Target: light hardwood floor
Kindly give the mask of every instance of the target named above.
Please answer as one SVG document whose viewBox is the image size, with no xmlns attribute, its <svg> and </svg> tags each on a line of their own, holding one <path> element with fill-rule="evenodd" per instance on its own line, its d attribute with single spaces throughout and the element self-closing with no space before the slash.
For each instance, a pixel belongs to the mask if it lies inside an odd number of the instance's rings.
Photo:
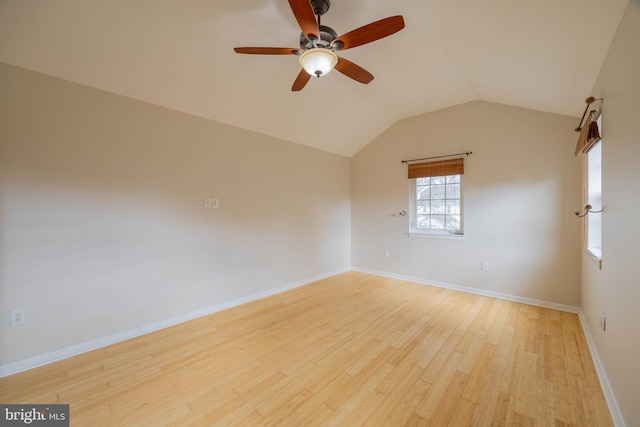
<svg viewBox="0 0 640 427">
<path fill-rule="evenodd" d="M 334 425 L 515 426 L 608 426 L 612 423 L 577 315 L 354 272 L 349 272 L 306 286 L 0 380 L 1 403 L 70 403 L 71 426 L 132 426 L 265 425 L 292 426 Z"/>
</svg>

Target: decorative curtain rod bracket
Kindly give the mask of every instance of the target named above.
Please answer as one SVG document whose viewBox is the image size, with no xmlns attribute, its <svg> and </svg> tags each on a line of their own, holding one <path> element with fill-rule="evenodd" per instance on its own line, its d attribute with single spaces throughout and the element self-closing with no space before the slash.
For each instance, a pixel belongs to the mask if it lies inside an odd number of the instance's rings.
<svg viewBox="0 0 640 427">
<path fill-rule="evenodd" d="M 580 132 L 582 129 L 583 122 L 585 118 L 590 105 L 595 102 L 599 101 L 602 102 L 604 98 L 600 98 L 588 97 L 585 101 L 587 105 L 586 105 L 582 118 L 580 119 L 579 126 L 573 130 L 575 130 L 575 132 Z"/>
<path fill-rule="evenodd" d="M 444 158 L 453 157 L 457 157 L 465 155 L 468 156 L 472 154 L 472 151 L 468 151 L 468 152 L 446 155 L 439 156 L 435 156 L 423 158 L 406 160 L 402 160 L 401 163 L 407 164 L 411 162 L 421 161 L 426 160 L 430 160 Z"/>
</svg>

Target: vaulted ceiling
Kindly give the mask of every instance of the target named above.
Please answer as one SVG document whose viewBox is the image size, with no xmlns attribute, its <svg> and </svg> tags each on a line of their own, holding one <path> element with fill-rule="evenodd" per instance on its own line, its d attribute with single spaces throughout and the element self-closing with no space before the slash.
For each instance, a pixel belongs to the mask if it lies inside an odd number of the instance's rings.
<svg viewBox="0 0 640 427">
<path fill-rule="evenodd" d="M 0 61 L 125 96 L 350 157 L 400 119 L 474 100 L 483 100 L 573 116 L 580 115 L 595 82 L 628 0 L 396 0 L 331 0 L 331 8 L 321 21 L 341 34 L 390 15 L 403 15 L 407 28 L 380 41 L 343 51 L 340 55 L 370 71 L 376 78 L 366 86 L 335 72 L 309 82 L 301 92 L 291 92 L 291 86 L 300 69 L 296 56 L 237 55 L 232 48 L 239 46 L 298 47 L 300 31 L 287 0 L 0 0 Z"/>
</svg>

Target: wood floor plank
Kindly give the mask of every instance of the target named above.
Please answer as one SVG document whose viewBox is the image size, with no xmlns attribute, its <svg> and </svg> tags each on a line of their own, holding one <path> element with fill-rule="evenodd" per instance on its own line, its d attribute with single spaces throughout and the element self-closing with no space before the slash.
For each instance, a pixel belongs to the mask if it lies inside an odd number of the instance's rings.
<svg viewBox="0 0 640 427">
<path fill-rule="evenodd" d="M 430 417 L 431 424 L 435 426 L 447 426 L 451 420 L 461 398 L 464 389 L 469 379 L 469 375 L 456 370 L 453 374 L 447 386 L 439 400 L 438 403 Z"/>
<path fill-rule="evenodd" d="M 430 420 L 440 402 L 444 396 L 449 386 L 456 375 L 457 369 L 464 356 L 460 353 L 452 351 L 449 356 L 444 365 L 440 368 L 439 373 L 435 378 L 428 392 L 418 406 L 415 412 L 421 417 L 427 420 Z"/>
<path fill-rule="evenodd" d="M 341 373 L 335 377 L 332 372 L 314 384 L 312 395 L 307 401 L 304 406 L 295 411 L 294 413 L 287 417 L 287 420 L 292 422 L 296 426 L 308 425 L 313 424 L 317 425 L 318 421 L 329 415 L 333 416 L 334 410 L 326 404 L 327 400 L 335 393 L 343 387 L 348 382 L 353 378 L 345 373 Z"/>
<path fill-rule="evenodd" d="M 421 369 L 413 364 L 408 363 L 394 368 L 391 372 L 375 389 L 386 397 L 368 412 L 368 416 L 363 425 L 374 425 L 377 423 L 381 424 L 391 417 L 393 413 L 418 379 Z"/>
<path fill-rule="evenodd" d="M 452 417 L 448 425 L 453 427 L 458 426 L 471 426 L 473 422 L 473 417 L 477 407 L 477 405 L 463 398 L 458 400 L 457 405 L 454 412 Z"/>
<path fill-rule="evenodd" d="M 473 403 L 479 403 L 480 395 L 484 387 L 493 388 L 493 383 L 488 383 L 487 378 L 491 371 L 490 361 L 495 353 L 495 346 L 484 342 L 476 358 L 474 358 L 474 363 L 468 372 L 469 376 L 469 380 L 463 392 L 462 397 Z M 466 360 L 466 355 L 461 364 L 462 367 Z"/>
<path fill-rule="evenodd" d="M 330 425 L 369 426 L 398 425 L 449 426 L 480 425 L 580 425 L 609 426 L 613 425 L 577 315 L 356 272 L 348 272 L 288 291 L 22 373 L 0 379 L 0 396 L 3 403 L 69 403 L 73 426 L 154 425 L 194 426 L 227 425 L 325 426 Z"/>
</svg>

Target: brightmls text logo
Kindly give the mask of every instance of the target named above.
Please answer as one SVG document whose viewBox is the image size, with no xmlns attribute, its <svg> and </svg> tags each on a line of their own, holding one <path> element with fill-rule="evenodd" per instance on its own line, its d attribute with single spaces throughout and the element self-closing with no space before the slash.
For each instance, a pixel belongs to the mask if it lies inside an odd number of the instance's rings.
<svg viewBox="0 0 640 427">
<path fill-rule="evenodd" d="M 0 404 L 0 426 L 20 426 L 29 425 L 41 427 L 69 427 L 69 405 L 61 404 L 41 405 Z"/>
</svg>

